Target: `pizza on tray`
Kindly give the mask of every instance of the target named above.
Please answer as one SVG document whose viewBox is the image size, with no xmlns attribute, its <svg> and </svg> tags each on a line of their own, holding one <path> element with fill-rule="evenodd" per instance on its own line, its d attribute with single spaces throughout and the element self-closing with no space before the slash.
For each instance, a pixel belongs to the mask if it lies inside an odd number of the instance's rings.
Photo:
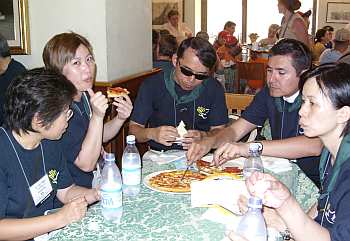
<svg viewBox="0 0 350 241">
<path fill-rule="evenodd" d="M 158 174 L 154 176 L 149 179 L 148 184 L 153 188 L 157 190 L 169 192 L 180 193 L 184 193 L 192 191 L 190 185 L 192 181 L 199 181 L 205 179 L 207 176 L 198 172 L 195 172 L 188 170 L 185 175 L 183 179 L 181 180 L 185 171 L 183 170 L 175 170 L 173 171 L 165 171 Z"/>
<path fill-rule="evenodd" d="M 242 169 L 241 169 L 237 167 L 223 167 L 219 166 L 219 167 L 214 166 L 209 162 L 202 160 L 197 160 L 196 163 L 197 169 L 201 172 L 208 175 L 222 175 L 220 174 L 227 175 L 225 174 L 236 176 L 238 177 L 242 175 Z"/>
<path fill-rule="evenodd" d="M 119 87 L 108 87 L 107 90 L 107 96 L 108 98 L 112 98 L 128 95 L 130 93 L 127 89 Z"/>
</svg>

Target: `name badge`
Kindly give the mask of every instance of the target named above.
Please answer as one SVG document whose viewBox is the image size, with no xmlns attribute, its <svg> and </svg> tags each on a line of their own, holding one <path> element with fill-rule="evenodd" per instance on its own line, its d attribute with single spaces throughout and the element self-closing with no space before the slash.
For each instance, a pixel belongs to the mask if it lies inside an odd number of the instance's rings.
<svg viewBox="0 0 350 241">
<path fill-rule="evenodd" d="M 30 187 L 30 191 L 35 205 L 36 206 L 48 197 L 52 191 L 53 190 L 47 174 L 40 179 Z"/>
</svg>

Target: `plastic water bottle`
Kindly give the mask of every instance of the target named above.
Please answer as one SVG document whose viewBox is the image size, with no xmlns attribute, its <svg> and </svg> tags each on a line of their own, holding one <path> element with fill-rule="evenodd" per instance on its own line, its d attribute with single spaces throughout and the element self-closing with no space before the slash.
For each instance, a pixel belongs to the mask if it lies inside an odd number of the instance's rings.
<svg viewBox="0 0 350 241">
<path fill-rule="evenodd" d="M 265 221 L 263 216 L 261 212 L 262 206 L 262 201 L 260 198 L 254 197 L 250 197 L 248 203 L 248 211 L 242 218 L 239 224 L 238 225 L 236 232 L 243 237 L 250 241 L 266 241 L 267 239 L 267 231 Z"/>
<path fill-rule="evenodd" d="M 115 163 L 115 157 L 113 153 L 106 153 L 104 165 L 101 176 L 102 176 L 101 187 L 101 198 L 102 214 L 104 217 L 106 219 L 113 222 L 119 223 L 122 216 L 123 211 L 122 200 L 122 184 L 121 175 L 119 170 Z"/>
<path fill-rule="evenodd" d="M 241 51 L 242 56 L 242 60 L 243 62 L 247 62 L 248 60 L 248 49 L 246 45 L 243 45 L 242 48 L 242 53 Z"/>
<path fill-rule="evenodd" d="M 140 191 L 141 175 L 141 160 L 140 155 L 135 144 L 135 135 L 128 135 L 126 139 L 127 145 L 123 153 L 122 160 L 122 169 L 123 187 L 123 191 L 124 195 L 129 196 L 134 196 L 138 195 Z"/>
<path fill-rule="evenodd" d="M 247 158 L 244 163 L 243 170 L 243 174 L 245 178 L 248 178 L 254 171 L 262 172 L 264 171 L 263 166 L 263 164 L 260 155 L 258 146 L 251 146 L 249 150 L 250 157 Z"/>
</svg>

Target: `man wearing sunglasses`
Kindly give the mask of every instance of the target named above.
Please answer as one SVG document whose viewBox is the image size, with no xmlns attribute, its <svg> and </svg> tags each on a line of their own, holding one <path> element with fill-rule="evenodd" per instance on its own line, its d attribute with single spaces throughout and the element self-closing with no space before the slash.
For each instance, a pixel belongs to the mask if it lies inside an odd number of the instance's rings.
<svg viewBox="0 0 350 241">
<path fill-rule="evenodd" d="M 187 149 L 194 140 L 199 140 L 224 127 L 228 120 L 223 87 L 216 80 L 211 77 L 212 70 L 216 62 L 216 52 L 209 42 L 201 38 L 193 37 L 185 40 L 181 43 L 176 53 L 172 58 L 172 63 L 174 67 L 170 69 L 165 69 L 160 73 L 145 80 L 139 90 L 136 100 L 129 127 L 130 133 L 135 135 L 138 142 L 148 142 L 151 148 L 157 150 L 182 149 Z M 181 138 L 176 128 L 182 120 L 185 124 L 186 128 L 189 131 Z"/>
</svg>

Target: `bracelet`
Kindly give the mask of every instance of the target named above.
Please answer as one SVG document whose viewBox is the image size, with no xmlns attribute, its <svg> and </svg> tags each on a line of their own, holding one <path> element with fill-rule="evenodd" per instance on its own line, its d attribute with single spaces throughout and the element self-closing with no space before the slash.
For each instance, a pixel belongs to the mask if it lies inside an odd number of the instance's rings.
<svg viewBox="0 0 350 241">
<path fill-rule="evenodd" d="M 290 231 L 286 228 L 283 232 L 280 232 L 280 236 L 281 235 L 283 240 L 291 240 L 292 238 Z"/>
</svg>

